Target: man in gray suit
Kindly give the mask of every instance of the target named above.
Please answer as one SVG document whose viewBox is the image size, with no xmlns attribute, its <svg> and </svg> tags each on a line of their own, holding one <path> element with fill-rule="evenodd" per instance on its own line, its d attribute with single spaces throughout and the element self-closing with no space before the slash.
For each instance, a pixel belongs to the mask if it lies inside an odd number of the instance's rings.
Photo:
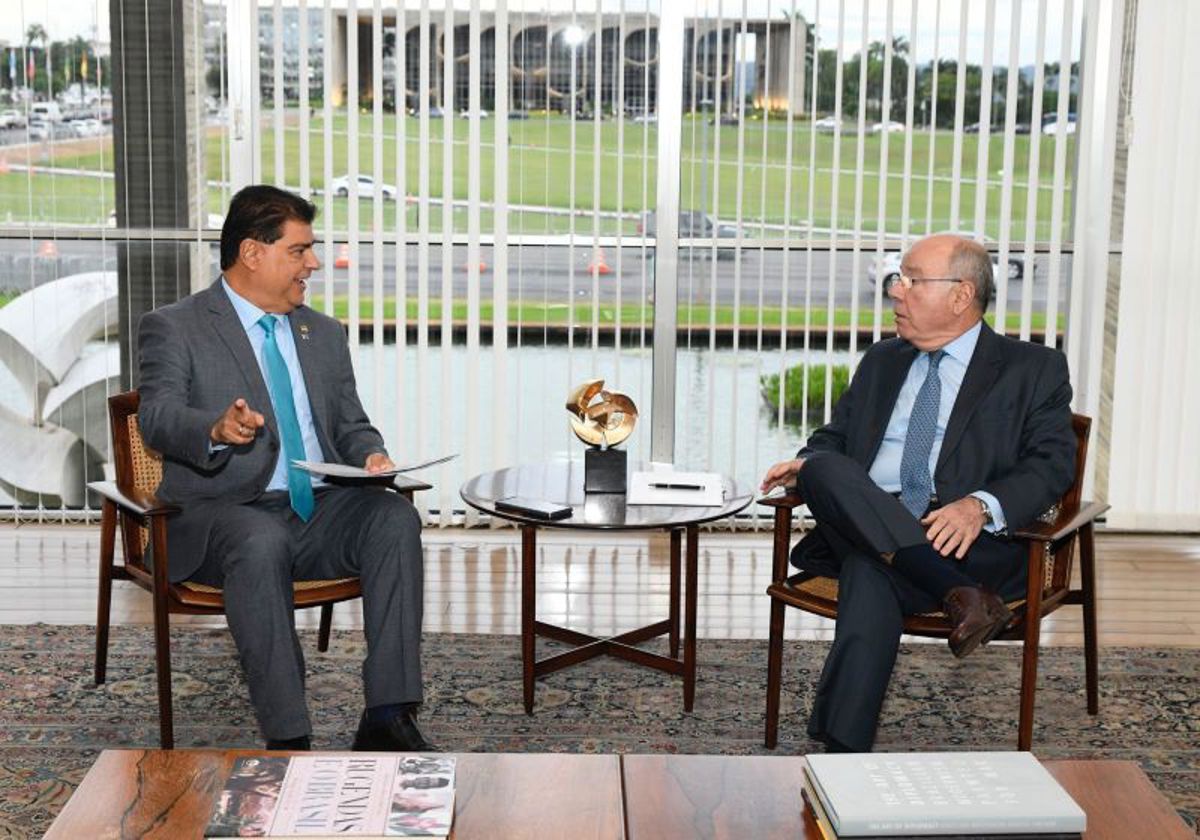
<svg viewBox="0 0 1200 840">
<path fill-rule="evenodd" d="M 796 458 L 771 467 L 761 488 L 796 485 L 818 525 L 794 548 L 791 561 L 806 574 L 833 577 L 840 581 L 836 636 L 821 676 L 807 732 L 833 751 L 870 751 L 898 648 L 903 616 L 943 609 L 955 626 L 948 645 L 959 658 L 995 637 L 1012 618 L 1004 600 L 1024 593 L 1026 564 L 1021 546 L 1005 537 L 1008 530 L 1026 526 L 1059 499 L 1073 480 L 1076 443 L 1071 424 L 1071 390 L 1065 358 L 1053 349 L 996 335 L 982 320 L 993 289 L 991 261 L 984 247 L 968 239 L 946 233 L 921 240 L 903 258 L 900 275 L 886 282 L 900 336 L 869 347 L 829 423 L 813 433 Z"/>
<path fill-rule="evenodd" d="M 168 522 L 169 577 L 222 587 L 228 619 L 263 735 L 270 749 L 309 749 L 312 729 L 304 697 L 305 664 L 294 626 L 293 580 L 361 577 L 367 654 L 363 667 L 365 709 L 353 744 L 356 750 L 432 750 L 416 726 L 415 712 L 422 699 L 420 657 L 423 587 L 423 564 L 419 517 L 409 500 L 377 486 L 331 486 L 292 465 L 293 460 L 342 463 L 380 473 L 394 466 L 360 404 L 344 331 L 338 322 L 303 305 L 307 278 L 320 266 L 313 249 L 315 206 L 293 194 L 268 186 L 250 186 L 233 197 L 221 234 L 221 278 L 207 289 L 145 315 L 140 323 L 140 427 L 147 444 L 165 456 L 159 496 L 183 509 Z"/>
</svg>

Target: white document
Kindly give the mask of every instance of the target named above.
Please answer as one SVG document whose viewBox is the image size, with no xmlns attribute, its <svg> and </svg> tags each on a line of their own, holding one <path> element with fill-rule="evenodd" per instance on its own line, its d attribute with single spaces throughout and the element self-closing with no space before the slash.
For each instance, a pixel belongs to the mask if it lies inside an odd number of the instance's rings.
<svg viewBox="0 0 1200 840">
<path fill-rule="evenodd" d="M 722 475 L 715 473 L 664 472 L 647 472 L 635 471 L 631 476 L 626 501 L 627 505 L 720 507 L 724 503 Z"/>
<path fill-rule="evenodd" d="M 891 835 L 925 835 L 1073 833 L 1086 830 L 1086 814 L 1032 754 L 1027 752 L 953 752 L 931 753 L 818 754 L 805 756 L 809 776 L 838 837 L 883 837 Z"/>
<path fill-rule="evenodd" d="M 457 453 L 434 459 L 400 466 L 393 469 L 372 473 L 362 467 L 356 467 L 342 464 L 293 460 L 294 465 L 310 473 L 329 477 L 350 478 L 373 478 L 394 476 L 398 474 L 417 470 L 446 462 L 458 457 Z"/>
</svg>

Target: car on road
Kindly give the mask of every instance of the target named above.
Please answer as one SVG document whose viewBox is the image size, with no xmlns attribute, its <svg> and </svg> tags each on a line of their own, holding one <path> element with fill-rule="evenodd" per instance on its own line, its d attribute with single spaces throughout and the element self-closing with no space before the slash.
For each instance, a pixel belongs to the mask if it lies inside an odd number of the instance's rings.
<svg viewBox="0 0 1200 840">
<path fill-rule="evenodd" d="M 81 138 L 99 136 L 106 133 L 106 129 L 98 119 L 90 118 L 72 121 L 69 125 L 74 135 Z"/>
<path fill-rule="evenodd" d="M 0 129 L 19 128 L 26 126 L 26 120 L 24 115 L 21 111 L 14 109 L 7 109 L 0 112 Z"/>
<path fill-rule="evenodd" d="M 905 124 L 897 121 L 890 121 L 886 122 L 878 122 L 873 124 L 869 130 L 871 134 L 876 134 L 884 132 L 891 133 L 903 133 L 906 129 Z"/>
<path fill-rule="evenodd" d="M 818 131 L 827 132 L 834 132 L 839 126 L 841 121 L 838 118 L 830 116 L 816 120 L 813 124 L 813 128 Z"/>
<path fill-rule="evenodd" d="M 1056 119 L 1043 125 L 1041 133 L 1047 136 L 1055 136 L 1059 134 L 1060 128 Z M 1063 129 L 1063 133 L 1067 135 L 1072 135 L 1076 133 L 1077 123 L 1073 120 L 1068 119 Z"/>
<path fill-rule="evenodd" d="M 357 190 L 359 198 L 370 198 L 374 196 L 375 190 L 375 182 L 372 177 L 360 174 L 357 178 Z M 330 192 L 334 195 L 341 197 L 348 197 L 350 190 L 350 181 L 349 176 L 341 176 L 334 179 L 330 185 Z M 395 186 L 384 183 L 380 186 L 384 199 L 394 201 L 397 195 L 397 191 Z"/>
<path fill-rule="evenodd" d="M 875 254 L 870 252 L 863 254 L 867 261 L 867 277 L 873 286 L 877 283 L 877 277 L 882 276 L 886 281 L 900 274 L 901 252 L 891 251 L 885 253 L 877 271 Z M 1009 253 L 1007 276 L 1009 282 L 1019 281 L 1023 278 L 1025 269 L 1023 257 L 1017 254 Z M 991 257 L 994 276 L 999 274 L 998 254 L 992 253 Z"/>
<path fill-rule="evenodd" d="M 678 235 L 680 239 L 693 238 L 710 238 L 714 236 L 718 239 L 733 239 L 737 237 L 737 226 L 716 221 L 708 214 L 698 210 L 682 210 L 679 214 Z M 652 237 L 656 236 L 656 211 L 647 211 L 638 226 L 638 233 Z M 718 259 L 730 259 L 734 257 L 734 249 L 721 245 L 718 249 Z M 708 246 L 700 246 L 696 251 L 707 253 Z"/>
</svg>

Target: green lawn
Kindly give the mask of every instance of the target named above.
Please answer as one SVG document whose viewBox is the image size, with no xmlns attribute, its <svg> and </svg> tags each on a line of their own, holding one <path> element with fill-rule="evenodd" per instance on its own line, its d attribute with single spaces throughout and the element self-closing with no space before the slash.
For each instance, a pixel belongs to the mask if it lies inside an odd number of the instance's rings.
<svg viewBox="0 0 1200 840">
<path fill-rule="evenodd" d="M 593 309 L 590 303 L 577 304 L 571 312 L 565 303 L 509 303 L 508 324 L 561 326 L 571 320 L 578 329 L 588 330 L 592 326 Z M 798 328 L 806 325 L 806 310 L 801 307 L 782 308 L 771 306 L 759 308 L 744 306 L 736 313 L 737 323 L 752 328 L 760 325 L 767 330 L 781 328 L 786 314 L 787 327 Z M 719 327 L 729 327 L 735 323 L 735 311 L 731 305 L 718 306 L 715 310 L 705 305 L 682 304 L 678 309 L 678 323 L 681 328 L 704 330 L 713 324 Z M 622 328 L 634 328 L 644 323 L 648 328 L 653 323 L 653 306 L 649 304 L 622 304 L 619 308 L 601 303 L 598 322 L 603 327 L 613 327 L 619 314 Z M 808 311 L 807 324 L 814 330 L 823 330 L 828 323 L 828 310 L 821 308 Z M 349 318 L 349 302 L 347 296 L 336 296 L 330 314 L 345 321 Z M 359 321 L 368 325 L 374 317 L 375 309 L 373 300 L 359 299 Z M 451 319 L 456 322 L 467 322 L 469 305 L 462 299 L 452 302 Z M 443 308 L 441 300 L 431 298 L 428 305 L 428 322 L 437 324 L 442 320 Z M 394 322 L 397 316 L 397 303 L 395 297 L 385 297 L 382 316 L 385 321 Z M 834 311 L 834 327 L 847 327 L 853 322 L 850 309 L 839 308 Z M 492 301 L 480 302 L 480 323 L 491 325 L 495 312 Z M 416 298 L 408 298 L 406 306 L 406 319 L 415 324 L 419 316 L 419 306 Z M 873 326 L 873 312 L 867 307 L 857 312 L 860 329 Z M 1045 330 L 1045 313 L 1033 312 L 1030 327 L 1035 331 Z M 1008 313 L 1006 320 L 1010 332 L 1020 329 L 1020 313 Z M 312 299 L 313 308 L 329 313 L 325 297 L 319 294 Z M 883 328 L 890 329 L 894 322 L 892 312 L 884 310 L 882 318 Z M 0 291 L 0 309 L 17 295 Z M 1059 330 L 1063 329 L 1066 319 L 1061 314 L 1058 318 Z M 994 313 L 989 313 L 985 319 L 994 326 Z"/>
<path fill-rule="evenodd" d="M 794 123 L 790 204 L 784 201 L 787 182 L 786 122 L 746 120 L 743 161 L 738 165 L 738 127 L 720 127 L 719 165 L 715 165 L 717 129 L 702 116 L 685 116 L 681 152 L 681 206 L 711 211 L 715 192 L 719 218 L 736 221 L 740 206 L 748 237 L 759 236 L 758 224 L 854 228 L 857 195 L 861 188 L 862 230 L 878 228 L 881 135 L 865 137 L 862 184 L 853 172 L 859 140 L 855 134 L 842 135 L 838 177 L 833 175 L 834 135 L 812 132 L 807 120 Z M 509 204 L 579 210 L 574 229 L 591 233 L 593 210 L 634 214 L 655 203 L 656 126 L 627 123 L 619 145 L 615 122 L 602 122 L 598 155 L 591 121 L 576 121 L 572 171 L 570 119 L 536 114 L 529 119 L 509 122 Z M 933 139 L 933 180 L 928 179 L 931 139 L 927 131 L 913 134 L 909 216 L 911 230 L 924 231 L 928 219 L 932 229 L 973 229 L 978 136 L 965 135 L 960 159 L 963 177 L 957 225 L 950 220 L 953 141 L 949 132 L 937 132 Z M 112 207 L 113 181 L 72 175 L 32 176 L 37 203 L 28 201 L 29 176 L 22 172 L 0 173 L 0 220 L 102 224 Z M 445 132 L 450 131 L 453 197 L 468 200 L 468 120 L 430 120 L 428 195 L 442 198 Z M 899 231 L 903 212 L 904 135 L 889 136 L 884 230 Z M 1024 239 L 1030 138 L 1018 135 L 1014 146 L 1011 238 Z M 990 137 L 985 234 L 998 239 L 1003 137 Z M 1050 239 L 1051 192 L 1044 187 L 1052 179 L 1055 137 L 1041 138 L 1036 238 Z M 511 209 L 507 220 L 513 233 L 563 233 L 571 228 L 571 216 Z M 97 171 L 113 170 L 110 142 L 104 149 L 85 154 L 68 145 L 38 163 Z M 299 123 L 296 111 L 289 111 L 283 137 L 283 184 L 300 185 Z M 494 119 L 481 121 L 480 196 L 485 203 L 494 199 Z M 420 186 L 419 120 L 405 116 L 405 192 L 416 195 Z M 310 123 L 309 172 L 313 188 L 324 186 L 325 123 L 319 111 Z M 400 127 L 394 115 L 384 116 L 381 180 L 398 186 L 396 156 Z M 347 115 L 342 111 L 331 122 L 334 176 L 348 172 Z M 359 172 L 373 173 L 373 119 L 366 113 L 358 118 Z M 209 129 L 205 150 L 207 174 L 211 182 L 222 178 L 223 129 Z M 262 122 L 262 170 L 267 181 L 276 181 L 275 131 L 269 113 Z M 466 210 L 454 210 L 445 226 L 441 205 L 430 205 L 430 231 L 467 232 Z M 348 201 L 318 199 L 338 230 L 347 226 Z M 635 232 L 636 219 L 601 220 L 601 233 Z M 371 201 L 359 202 L 359 228 L 365 232 L 375 229 Z M 382 228 L 396 231 L 396 203 L 384 202 Z M 216 187 L 210 187 L 209 208 L 219 213 L 227 197 Z M 409 231 L 418 225 L 418 209 L 409 206 L 404 221 Z M 483 212 L 482 230 L 492 230 L 491 211 Z M 811 220 L 808 211 L 810 186 L 814 196 Z M 739 206 L 737 182 L 739 170 L 743 180 Z M 1070 220 L 1069 193 L 1063 220 Z M 599 169 L 598 202 L 595 189 L 596 165 Z M 810 169 L 810 152 L 815 158 L 815 175 Z"/>
<path fill-rule="evenodd" d="M 511 327 L 519 324 L 560 326 L 572 321 L 577 329 L 588 329 L 592 326 L 593 310 L 591 303 L 576 304 L 571 312 L 565 303 L 523 303 L 508 304 L 508 321 Z M 762 326 L 767 329 L 776 329 L 783 325 L 785 313 L 788 327 L 799 328 L 806 324 L 806 310 L 801 307 L 789 307 L 786 311 L 780 307 L 766 306 L 760 308 L 744 306 L 736 313 L 737 322 L 744 327 Z M 719 327 L 730 327 L 736 322 L 733 305 L 719 305 L 715 310 L 705 305 L 682 304 L 678 308 L 678 325 L 703 330 L 714 324 Z M 617 321 L 618 312 L 623 328 L 645 323 L 649 327 L 653 321 L 653 305 L 635 303 L 616 306 L 600 304 L 598 321 L 601 326 L 612 327 Z M 808 311 L 807 322 L 812 329 L 821 330 L 828 324 L 828 310 L 821 308 Z M 334 298 L 331 315 L 344 321 L 349 317 L 349 301 L 344 295 Z M 463 299 L 452 302 L 451 321 L 467 322 L 469 305 Z M 427 308 L 429 323 L 439 323 L 444 315 L 441 300 L 431 298 Z M 361 323 L 370 323 L 375 313 L 373 300 L 359 299 L 359 315 Z M 396 298 L 384 298 L 382 317 L 386 321 L 394 321 L 398 315 Z M 479 320 L 484 324 L 492 324 L 495 312 L 492 301 L 480 302 Z M 834 309 L 834 327 L 848 327 L 852 322 L 850 309 Z M 858 311 L 858 326 L 868 328 L 874 324 L 874 314 L 868 307 Z M 406 318 L 411 323 L 416 323 L 419 313 L 418 300 L 409 297 L 406 307 Z M 1030 327 L 1035 331 L 1045 330 L 1045 313 L 1034 312 Z M 1020 330 L 1020 313 L 1007 313 L 1006 320 L 1009 331 Z M 311 305 L 319 311 L 329 311 L 324 296 L 315 295 Z M 883 328 L 890 329 L 894 322 L 892 312 L 885 310 L 882 319 Z M 985 320 L 994 326 L 994 313 L 989 313 Z M 1066 320 L 1059 315 L 1059 329 L 1063 328 Z"/>
</svg>

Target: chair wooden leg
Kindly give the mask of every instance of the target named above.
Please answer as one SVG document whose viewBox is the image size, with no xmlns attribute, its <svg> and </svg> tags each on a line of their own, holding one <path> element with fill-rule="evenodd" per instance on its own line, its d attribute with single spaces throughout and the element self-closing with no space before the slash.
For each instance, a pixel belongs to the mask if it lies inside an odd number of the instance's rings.
<svg viewBox="0 0 1200 840">
<path fill-rule="evenodd" d="M 324 604 L 321 608 L 318 643 L 318 650 L 325 653 L 328 650 L 331 628 L 333 604 Z"/>
<path fill-rule="evenodd" d="M 154 590 L 153 594 L 154 610 L 155 650 L 160 726 L 160 743 L 162 749 L 174 749 L 173 726 L 172 685 L 169 626 L 169 609 L 167 597 L 167 570 L 163 561 L 167 556 L 165 519 L 159 517 L 152 522 L 151 531 L 155 562 L 154 569 Z"/>
<path fill-rule="evenodd" d="M 1086 693 L 1088 714 L 1098 715 L 1098 648 L 1096 586 L 1093 525 L 1089 523 L 1082 526 L 1079 533 L 1080 562 L 1082 585 L 1082 599 L 1086 678 Z"/>
<path fill-rule="evenodd" d="M 95 683 L 99 685 L 105 683 L 110 621 L 112 578 L 114 556 L 117 513 L 115 503 L 105 499 L 102 510 L 96 628 Z"/>
<path fill-rule="evenodd" d="M 1028 574 L 1023 648 L 1018 735 L 1018 750 L 1030 752 L 1032 743 L 1033 719 L 1037 677 L 1045 551 L 1045 544 L 1040 541 L 1030 544 L 1029 553 Z"/>
<path fill-rule="evenodd" d="M 766 705 L 765 746 L 769 749 L 774 749 L 777 744 L 780 704 L 783 638 L 786 606 L 782 601 L 772 598 L 770 624 L 770 634 L 768 652 L 768 675 Z"/>
</svg>

